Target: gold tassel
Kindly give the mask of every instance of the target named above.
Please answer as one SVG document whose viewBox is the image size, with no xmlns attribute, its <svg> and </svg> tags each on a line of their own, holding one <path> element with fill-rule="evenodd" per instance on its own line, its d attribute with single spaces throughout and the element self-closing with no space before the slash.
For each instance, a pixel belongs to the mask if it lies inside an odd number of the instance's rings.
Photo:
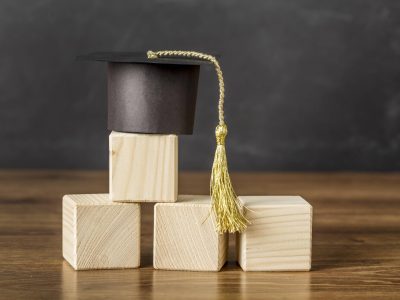
<svg viewBox="0 0 400 300">
<path fill-rule="evenodd" d="M 243 207 L 237 198 L 237 196 L 233 188 L 229 174 L 225 146 L 225 140 L 227 133 L 227 126 L 225 124 L 216 126 L 216 137 L 217 145 L 212 169 L 210 187 L 210 191 L 213 202 L 212 207 L 216 215 L 217 227 L 217 232 L 221 233 L 228 232 L 232 233 L 237 232 L 241 232 L 245 230 L 248 222 L 243 213 Z"/>
<path fill-rule="evenodd" d="M 224 100 L 224 84 L 222 71 L 218 62 L 214 56 L 198 52 L 173 50 L 157 51 L 156 52 L 149 50 L 146 55 L 150 59 L 155 59 L 161 57 L 173 57 L 173 56 L 194 58 L 211 62 L 215 68 L 219 82 L 219 99 L 218 106 L 219 124 L 216 128 L 216 137 L 217 145 L 211 175 L 210 188 L 210 192 L 212 200 L 212 210 L 214 211 L 216 219 L 216 231 L 221 234 L 227 232 L 233 233 L 236 232 L 242 232 L 246 229 L 248 222 L 244 215 L 244 208 L 238 199 L 232 185 L 228 170 L 228 166 L 225 145 L 225 140 L 227 133 L 227 127 L 224 121 L 224 112 L 223 108 Z"/>
</svg>

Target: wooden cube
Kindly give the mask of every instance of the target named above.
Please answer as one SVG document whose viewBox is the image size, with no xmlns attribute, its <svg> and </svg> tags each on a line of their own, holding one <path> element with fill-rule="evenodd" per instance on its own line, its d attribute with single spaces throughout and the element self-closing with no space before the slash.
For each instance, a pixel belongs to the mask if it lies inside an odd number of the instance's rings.
<svg viewBox="0 0 400 300">
<path fill-rule="evenodd" d="M 63 200 L 63 256 L 72 266 L 75 270 L 94 269 L 133 268 L 139 267 L 140 263 L 140 204 L 115 203 L 109 201 L 109 194 L 81 194 L 79 195 L 64 195 Z"/>
<path fill-rule="evenodd" d="M 226 262 L 228 241 L 228 234 L 221 235 L 216 232 L 215 227 L 215 218 L 211 211 L 211 200 L 210 196 L 179 196 L 177 203 L 159 203 L 155 205 L 154 214 L 154 253 L 153 263 L 155 269 L 178 270 L 201 271 L 219 271 Z"/>
<path fill-rule="evenodd" d="M 246 217 L 251 223 L 243 234 L 238 234 L 237 244 L 238 254 L 238 262 L 244 271 L 309 271 L 311 267 L 312 231 L 312 206 L 302 198 L 298 196 L 240 196 L 239 198 L 246 207 Z"/>
<path fill-rule="evenodd" d="M 174 202 L 177 200 L 178 180 L 178 139 L 176 135 L 142 134 L 112 132 L 109 137 L 109 165 L 110 169 L 109 178 L 109 182 L 110 200 L 118 202 Z"/>
</svg>

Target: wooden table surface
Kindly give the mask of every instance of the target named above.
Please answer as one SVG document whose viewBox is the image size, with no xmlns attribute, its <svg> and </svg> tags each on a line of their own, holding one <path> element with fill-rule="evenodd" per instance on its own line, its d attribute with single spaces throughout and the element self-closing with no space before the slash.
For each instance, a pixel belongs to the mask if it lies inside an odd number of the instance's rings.
<svg viewBox="0 0 400 300">
<path fill-rule="evenodd" d="M 105 171 L 31 171 L 0 171 L 0 299 L 91 299 L 95 298 L 182 299 L 196 298 L 201 299 L 311 299 L 315 298 L 334 299 L 354 298 L 359 299 L 400 299 L 400 173 L 238 173 L 232 175 L 238 194 L 300 195 L 307 199 L 314 206 L 313 239 L 313 255 L 312 272 L 242 272 L 234 261 L 235 253 L 231 238 L 229 261 L 220 273 L 152 270 L 152 205 L 145 205 L 142 218 L 142 268 L 127 270 L 75 271 L 62 259 L 61 240 L 61 199 L 63 194 L 107 192 L 107 175 Z M 180 173 L 180 193 L 203 194 L 208 193 L 208 173 Z"/>
</svg>

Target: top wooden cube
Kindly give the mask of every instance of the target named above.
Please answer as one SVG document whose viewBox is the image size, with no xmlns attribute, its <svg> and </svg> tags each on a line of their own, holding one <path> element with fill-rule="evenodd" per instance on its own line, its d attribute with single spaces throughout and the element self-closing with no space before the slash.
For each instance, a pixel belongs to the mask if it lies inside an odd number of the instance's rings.
<svg viewBox="0 0 400 300">
<path fill-rule="evenodd" d="M 109 137 L 109 180 L 110 200 L 117 202 L 175 202 L 177 199 L 178 181 L 178 137 L 175 135 L 141 134 L 112 132 Z"/>
</svg>

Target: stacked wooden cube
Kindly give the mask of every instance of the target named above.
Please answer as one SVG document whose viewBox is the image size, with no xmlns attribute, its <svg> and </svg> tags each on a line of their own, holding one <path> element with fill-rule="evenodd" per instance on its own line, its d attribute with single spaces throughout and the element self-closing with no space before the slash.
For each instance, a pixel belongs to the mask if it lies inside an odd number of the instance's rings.
<svg viewBox="0 0 400 300">
<path fill-rule="evenodd" d="M 228 249 L 228 234 L 217 234 L 215 227 L 215 220 L 211 211 L 211 196 L 178 196 L 178 139 L 176 135 L 142 134 L 111 132 L 109 139 L 109 194 L 66 195 L 63 199 L 63 256 L 76 270 L 93 269 L 136 268 L 140 266 L 140 202 L 157 202 L 154 209 L 154 240 L 153 263 L 155 269 L 202 271 L 219 271 L 226 262 Z M 246 216 L 251 223 L 245 232 L 238 234 L 237 243 L 238 262 L 244 271 L 310 270 L 311 266 L 312 207 L 300 196 L 239 196 L 240 200 L 246 205 Z"/>
</svg>

